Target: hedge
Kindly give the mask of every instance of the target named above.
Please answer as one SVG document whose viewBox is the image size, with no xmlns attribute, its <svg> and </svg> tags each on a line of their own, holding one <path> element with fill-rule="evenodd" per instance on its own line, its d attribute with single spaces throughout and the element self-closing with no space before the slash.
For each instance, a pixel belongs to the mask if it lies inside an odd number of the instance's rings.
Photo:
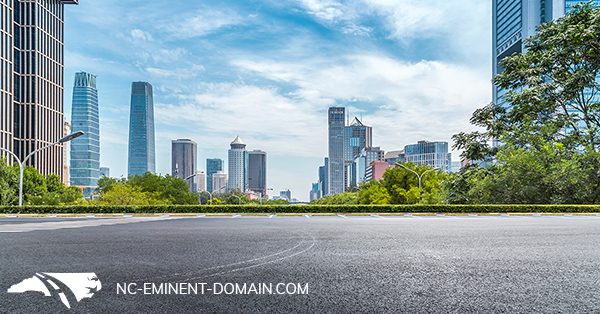
<svg viewBox="0 0 600 314">
<path fill-rule="evenodd" d="M 130 213 L 274 213 L 398 213 L 600 213 L 600 205 L 261 205 L 152 205 L 148 206 L 25 206 L 21 208 L 14 206 L 0 206 L 0 213 L 7 214 L 66 214 L 71 213 L 75 214 Z"/>
</svg>

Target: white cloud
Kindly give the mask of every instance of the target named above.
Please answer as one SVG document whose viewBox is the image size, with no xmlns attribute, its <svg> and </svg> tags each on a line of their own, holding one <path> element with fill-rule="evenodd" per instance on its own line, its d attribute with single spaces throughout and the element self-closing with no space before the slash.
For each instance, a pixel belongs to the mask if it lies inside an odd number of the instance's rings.
<svg viewBox="0 0 600 314">
<path fill-rule="evenodd" d="M 308 101 L 326 107 L 330 100 L 336 99 L 343 104 L 366 102 L 373 104 L 367 108 L 364 118 L 366 123 L 373 125 L 376 145 L 381 145 L 385 149 L 394 149 L 421 139 L 436 140 L 450 140 L 451 135 L 464 130 L 471 129 L 468 120 L 473 110 L 490 100 L 489 80 L 485 74 L 460 65 L 434 61 L 425 61 L 410 63 L 379 55 L 353 55 L 336 62 L 317 61 L 300 65 L 263 61 L 240 60 L 233 63 L 239 67 L 270 79 L 295 85 L 298 89 L 296 94 Z"/>
<path fill-rule="evenodd" d="M 330 21 L 337 19 L 345 15 L 344 9 L 344 5 L 336 1 L 330 0 L 301 0 L 301 3 L 306 7 L 309 12 L 317 17 L 317 18 L 325 20 Z"/>
<path fill-rule="evenodd" d="M 197 77 L 199 73 L 204 71 L 204 67 L 201 65 L 192 65 L 185 68 L 177 68 L 173 69 L 169 68 L 169 69 L 151 66 L 145 68 L 146 72 L 156 77 L 163 78 L 173 78 L 182 80 L 185 79 L 191 79 Z"/>
<path fill-rule="evenodd" d="M 137 29 L 132 29 L 130 32 L 131 39 L 132 39 L 135 41 L 153 41 L 153 38 L 151 34 L 140 29 L 135 28 Z"/>
<path fill-rule="evenodd" d="M 223 28 L 243 23 L 244 19 L 234 11 L 227 9 L 215 10 L 217 9 L 202 8 L 204 9 L 199 10 L 192 16 L 186 18 L 180 21 L 170 21 L 164 28 L 175 37 L 181 39 L 186 39 L 203 36 Z"/>
</svg>

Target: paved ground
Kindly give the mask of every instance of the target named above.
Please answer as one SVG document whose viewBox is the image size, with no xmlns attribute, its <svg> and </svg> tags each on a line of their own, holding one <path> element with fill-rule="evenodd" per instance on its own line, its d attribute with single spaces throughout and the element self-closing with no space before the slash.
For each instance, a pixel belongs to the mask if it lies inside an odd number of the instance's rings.
<svg viewBox="0 0 600 314">
<path fill-rule="evenodd" d="M 40 219 L 0 218 L 0 313 L 49 313 L 67 311 L 57 296 L 45 297 L 40 293 L 8 294 L 7 289 L 12 285 L 41 272 L 95 272 L 102 283 L 102 289 L 91 298 L 74 304 L 71 312 L 92 313 L 287 312 L 314 313 L 345 313 L 356 312 L 465 313 L 600 312 L 600 217 L 280 217 L 182 218 Z M 153 283 L 176 282 L 206 283 L 209 288 L 215 283 L 300 283 L 309 285 L 309 295 L 141 295 L 117 295 L 117 283 L 136 283 L 141 285 L 145 282 Z"/>
</svg>

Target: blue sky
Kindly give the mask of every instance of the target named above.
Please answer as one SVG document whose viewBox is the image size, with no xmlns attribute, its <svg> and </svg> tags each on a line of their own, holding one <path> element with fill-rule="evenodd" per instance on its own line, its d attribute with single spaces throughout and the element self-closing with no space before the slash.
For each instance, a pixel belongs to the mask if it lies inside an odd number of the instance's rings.
<svg viewBox="0 0 600 314">
<path fill-rule="evenodd" d="M 332 105 L 345 105 L 352 115 L 362 117 L 365 124 L 373 126 L 374 144 L 387 151 L 399 149 L 418 140 L 450 140 L 451 134 L 472 129 L 468 121 L 473 110 L 491 100 L 491 3 L 480 0 L 322 0 L 203 1 L 145 0 L 81 0 L 79 6 L 67 6 L 65 20 L 65 107 L 69 121 L 74 72 L 85 71 L 98 75 L 101 128 L 101 165 L 111 167 L 111 176 L 126 175 L 130 85 L 132 81 L 148 81 L 154 85 L 157 161 L 157 171 L 164 174 L 170 173 L 170 140 L 178 138 L 190 138 L 198 142 L 199 170 L 205 170 L 205 159 L 216 157 L 226 160 L 228 145 L 238 134 L 250 148 L 268 152 L 268 185 L 276 190 L 291 189 L 294 197 L 306 201 L 311 182 L 317 181 L 317 170 L 327 152 L 327 108 Z"/>
</svg>

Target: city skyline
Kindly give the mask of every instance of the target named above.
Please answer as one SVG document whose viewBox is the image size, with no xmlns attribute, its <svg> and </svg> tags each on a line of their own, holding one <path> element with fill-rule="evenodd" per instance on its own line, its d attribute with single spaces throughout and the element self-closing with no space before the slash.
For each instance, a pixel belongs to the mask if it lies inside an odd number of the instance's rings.
<svg viewBox="0 0 600 314">
<path fill-rule="evenodd" d="M 332 105 L 346 106 L 351 115 L 376 128 L 373 143 L 389 151 L 423 139 L 449 141 L 452 134 L 470 128 L 468 120 L 472 111 L 491 100 L 490 78 L 491 74 L 491 4 L 467 0 L 470 15 L 464 20 L 464 12 L 448 2 L 432 4 L 400 1 L 386 4 L 363 1 L 348 3 L 328 1 L 316 6 L 306 2 L 261 3 L 228 1 L 217 4 L 205 2 L 179 3 L 156 1 L 149 3 L 107 0 L 101 2 L 81 1 L 77 9 L 68 7 L 66 13 L 66 75 L 83 70 L 100 75 L 103 104 L 100 114 L 103 123 L 102 146 L 108 148 L 100 163 L 109 167 L 114 177 L 126 176 L 126 137 L 119 134 L 128 116 L 128 83 L 141 80 L 151 82 L 155 88 L 157 173 L 170 173 L 170 140 L 174 138 L 191 138 L 199 144 L 198 160 L 215 157 L 226 160 L 227 154 L 224 146 L 237 134 L 269 153 L 269 185 L 277 191 L 289 188 L 303 200 L 308 200 L 307 188 L 315 179 L 314 169 L 327 154 L 326 117 L 327 108 Z M 130 9 L 136 9 L 136 16 L 123 15 Z M 252 39 L 237 35 L 244 33 L 256 34 Z M 419 23 L 407 24 L 408 15 Z M 341 54 L 329 53 L 344 47 Z M 294 151 L 288 150 L 289 143 L 293 143 Z M 418 128 L 425 121 L 428 128 Z M 273 49 L 257 49 L 266 45 Z M 291 163 L 296 171 L 288 171 Z"/>
</svg>

